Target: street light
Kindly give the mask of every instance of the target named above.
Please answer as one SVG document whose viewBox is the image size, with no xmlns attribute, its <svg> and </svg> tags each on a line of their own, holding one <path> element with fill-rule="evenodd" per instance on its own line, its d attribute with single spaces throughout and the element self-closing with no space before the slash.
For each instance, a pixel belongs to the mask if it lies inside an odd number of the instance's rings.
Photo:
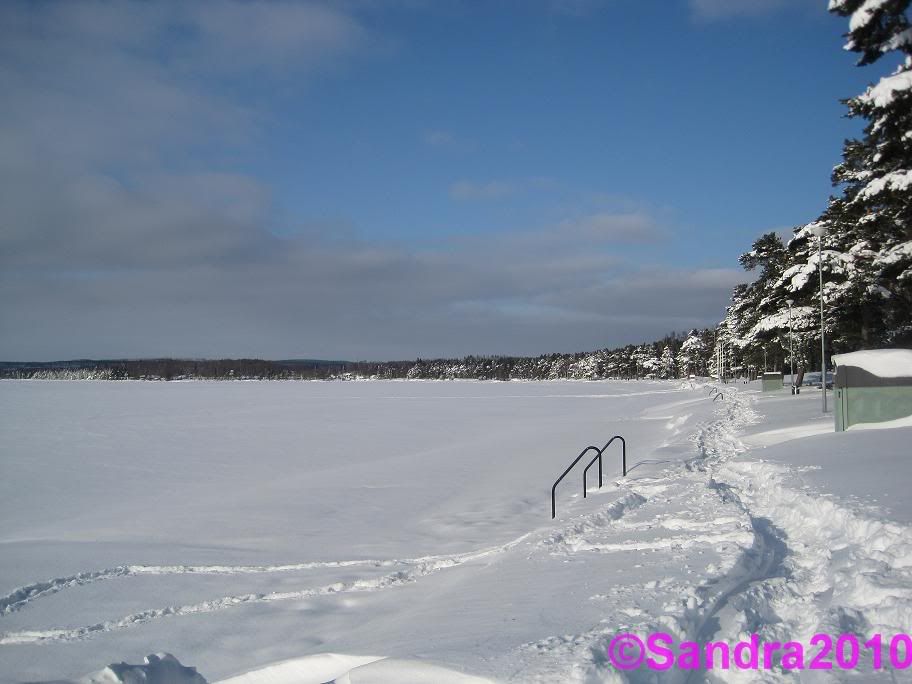
<svg viewBox="0 0 912 684">
<path fill-rule="evenodd" d="M 823 287 L 822 262 L 822 239 L 826 232 L 826 227 L 820 223 L 815 223 L 809 228 L 809 232 L 818 238 L 818 261 L 819 283 L 820 316 L 821 324 L 821 377 L 822 399 L 822 409 L 825 414 L 827 410 L 826 385 L 825 349 L 824 326 L 824 310 Z"/>
<path fill-rule="evenodd" d="M 793 337 L 792 314 L 792 307 L 795 301 L 789 298 L 786 302 L 789 308 L 789 332 L 790 366 L 791 384 L 792 388 L 791 391 L 793 395 L 796 394 L 793 352 Z"/>
</svg>

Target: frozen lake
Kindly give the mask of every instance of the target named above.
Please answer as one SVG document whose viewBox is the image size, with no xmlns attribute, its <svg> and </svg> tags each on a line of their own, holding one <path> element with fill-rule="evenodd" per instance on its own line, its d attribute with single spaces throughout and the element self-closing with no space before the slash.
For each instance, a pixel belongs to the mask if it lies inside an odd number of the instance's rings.
<svg viewBox="0 0 912 684">
<path fill-rule="evenodd" d="M 288 659 L 300 659 L 279 673 L 251 675 L 244 684 L 467 682 L 459 672 L 499 682 L 624 682 L 606 661 L 604 648 L 618 631 L 667 631 L 682 638 L 734 640 L 748 629 L 772 638 L 805 638 L 850 614 L 887 634 L 912 620 L 906 573 L 912 547 L 904 490 L 910 471 L 904 448 L 912 429 L 835 436 L 815 394 L 762 396 L 749 386 L 726 386 L 726 399 L 714 402 L 704 386 L 678 382 L 101 382 L 3 381 L 0 395 L 0 682 L 71 680 L 113 662 L 139 663 L 151 652 L 170 652 L 214 682 Z M 615 433 L 627 437 L 629 477 L 620 479 L 620 449 L 605 453 L 605 487 L 581 497 L 581 468 L 571 473 L 558 489 L 557 520 L 550 520 L 550 484 L 589 443 L 601 446 Z M 877 568 L 878 594 L 856 581 L 858 567 Z"/>
<path fill-rule="evenodd" d="M 549 494 L 552 482 L 583 447 L 621 432 L 629 439 L 631 464 L 668 437 L 666 404 L 703 399 L 701 394 L 666 383 L 587 382 L 511 383 L 447 382 L 8 382 L 0 384 L 3 441 L 0 483 L 0 587 L 10 590 L 40 580 L 131 565 L 265 566 L 372 559 L 383 561 L 464 554 L 515 542 L 520 536 L 551 525 Z M 473 658 L 548 634 L 545 617 L 506 630 L 498 621 L 516 622 L 507 606 L 486 606 L 498 624 L 465 631 L 451 614 L 448 634 L 431 608 L 404 599 L 407 592 L 376 592 L 390 602 L 381 608 L 357 592 L 344 596 L 259 603 L 202 614 L 154 619 L 131 628 L 100 630 L 92 638 L 0 646 L 0 672 L 13 679 L 74 677 L 107 663 L 168 649 L 213 679 L 283 657 L 325 651 L 431 656 L 471 667 Z M 190 605 L 225 596 L 306 589 L 340 582 L 371 581 L 414 566 L 349 566 L 242 574 L 151 574 L 92 582 L 52 596 L 1 618 L 2 632 L 84 627 L 151 609 Z M 579 473 L 572 474 L 558 491 L 560 517 L 598 505 L 581 501 Z M 449 609 L 465 611 L 474 575 L 439 574 L 457 596 Z M 606 455 L 606 476 L 618 497 L 619 451 Z M 534 602 L 533 595 L 567 588 L 528 585 L 509 600 Z M 390 620 L 410 626 L 390 629 Z M 479 601 L 501 598 L 483 593 Z"/>
</svg>

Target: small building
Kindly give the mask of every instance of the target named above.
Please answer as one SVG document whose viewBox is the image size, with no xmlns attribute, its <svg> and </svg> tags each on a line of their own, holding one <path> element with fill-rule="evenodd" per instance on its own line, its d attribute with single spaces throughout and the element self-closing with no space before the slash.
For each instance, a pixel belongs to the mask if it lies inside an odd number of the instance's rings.
<svg viewBox="0 0 912 684">
<path fill-rule="evenodd" d="M 835 386 L 835 431 L 843 431 L 861 423 L 883 423 L 912 417 L 912 350 L 899 349 L 861 351 L 833 356 L 836 367 Z"/>
<path fill-rule="evenodd" d="M 764 372 L 761 379 L 762 385 L 762 391 L 766 392 L 769 391 L 783 390 L 783 372 Z"/>
</svg>

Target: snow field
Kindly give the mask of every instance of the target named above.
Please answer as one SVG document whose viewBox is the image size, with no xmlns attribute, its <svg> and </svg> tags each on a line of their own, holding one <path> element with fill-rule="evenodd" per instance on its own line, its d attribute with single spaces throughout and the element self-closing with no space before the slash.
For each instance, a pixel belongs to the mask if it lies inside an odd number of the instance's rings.
<svg viewBox="0 0 912 684">
<path fill-rule="evenodd" d="M 606 660 L 605 647 L 618 632 L 668 632 L 680 639 L 736 641 L 757 632 L 765 640 L 805 639 L 817 632 L 897 633 L 912 621 L 912 511 L 903 492 L 911 469 L 902 454 L 912 429 L 832 434 L 832 417 L 819 418 L 819 395 L 762 395 L 749 386 L 727 386 L 724 399 L 714 403 L 704 387 L 675 383 L 183 383 L 172 388 L 128 382 L 109 395 L 110 383 L 69 383 L 50 393 L 27 383 L 0 384 L 0 407 L 25 424 L 9 426 L 0 542 L 0 680 L 77 679 L 105 662 L 137 662 L 152 651 L 169 651 L 211 680 L 245 684 L 297 682 L 703 682 L 703 673 L 616 672 Z M 606 454 L 604 488 L 592 479 L 587 500 L 580 493 L 581 467 L 558 488 L 558 520 L 549 520 L 549 485 L 588 441 L 600 444 L 618 432 L 628 437 L 629 477 L 619 480 L 618 454 Z M 94 477 L 129 498 L 132 517 L 118 519 L 92 505 L 80 486 Z M 800 681 L 792 672 L 740 673 L 731 669 L 706 681 Z M 822 681 L 908 681 L 907 672 L 832 673 Z M 83 414 L 100 406 L 134 416 L 86 424 Z M 352 454 L 357 467 L 335 466 L 334 453 Z M 122 446 L 100 458 L 93 452 L 114 438 Z M 57 419 L 49 421 L 37 408 L 56 402 Z M 43 477 L 29 497 L 14 490 Z M 255 459 L 235 457 L 245 446 L 255 446 Z M 56 504 L 74 515 L 42 515 Z M 124 681 L 114 670 L 97 681 Z M 368 452 L 338 445 L 370 445 Z"/>
<path fill-rule="evenodd" d="M 604 610 L 588 598 L 597 592 L 599 569 L 565 561 L 538 542 L 566 526 L 611 524 L 599 510 L 630 494 L 613 483 L 620 455 L 606 459 L 607 486 L 583 501 L 577 472 L 558 491 L 559 521 L 550 523 L 547 489 L 589 438 L 600 443 L 619 431 L 629 438 L 631 465 L 673 436 L 686 446 L 687 426 L 671 422 L 664 404 L 710 406 L 698 392 L 667 383 L 96 383 L 14 383 L 0 385 L 7 438 L 0 502 L 0 575 L 7 590 L 0 603 L 0 673 L 12 681 L 79 676 L 101 664 L 166 650 L 199 668 L 210 681 L 302 655 L 335 652 L 431 659 L 482 675 L 505 677 L 497 659 L 544 634 L 568 632 L 581 622 L 597 624 Z M 554 599 L 568 590 L 580 606 Z"/>
</svg>

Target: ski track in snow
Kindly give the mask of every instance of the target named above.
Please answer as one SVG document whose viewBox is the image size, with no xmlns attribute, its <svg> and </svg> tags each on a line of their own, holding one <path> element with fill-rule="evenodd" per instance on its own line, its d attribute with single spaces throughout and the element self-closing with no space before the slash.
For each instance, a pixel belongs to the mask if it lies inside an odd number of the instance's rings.
<svg viewBox="0 0 912 684">
<path fill-rule="evenodd" d="M 160 566 L 126 565 L 33 583 L 19 588 L 0 598 L 0 616 L 20 610 L 35 601 L 72 588 L 112 579 L 150 575 L 229 575 L 291 572 L 319 568 L 337 568 L 363 566 L 382 567 L 406 567 L 374 579 L 334 583 L 324 586 L 287 592 L 255 593 L 223 597 L 193 604 L 144 610 L 121 618 L 81 627 L 0 633 L 0 645 L 41 644 L 84 640 L 102 633 L 116 631 L 144 624 L 160 618 L 213 612 L 245 604 L 300 600 L 317 596 L 361 592 L 374 592 L 413 582 L 433 573 L 506 552 L 534 536 L 529 532 L 502 545 L 461 554 L 419 557 L 413 559 L 320 561 L 284 565 L 210 566 L 178 565 Z M 646 501 L 642 495 L 631 492 L 605 509 L 584 515 L 550 534 L 538 542 L 537 546 L 572 546 L 572 540 L 587 531 L 609 525 Z"/>
<path fill-rule="evenodd" d="M 293 572 L 319 568 L 374 567 L 406 567 L 374 579 L 340 582 L 318 587 L 286 592 L 255 593 L 223 597 L 193 604 L 144 610 L 121 618 L 82 627 L 23 631 L 0 633 L 0 645 L 41 644 L 84 640 L 102 633 L 121 630 L 168 617 L 213 612 L 245 604 L 300 600 L 317 596 L 361 592 L 374 592 L 413 582 L 433 573 L 506 552 L 528 540 L 535 533 L 529 532 L 502 545 L 461 554 L 430 556 L 409 559 L 320 561 L 291 564 L 230 566 L 224 565 L 125 565 L 37 582 L 21 587 L 0 598 L 0 616 L 20 610 L 35 601 L 69 589 L 112 579 L 154 575 L 233 575 Z M 535 546 L 571 548 L 578 537 L 586 532 L 609 525 L 644 503 L 647 499 L 634 491 L 602 510 L 582 515 L 539 541 Z"/>
<path fill-rule="evenodd" d="M 124 565 L 36 582 L 16 589 L 0 599 L 0 616 L 19 611 L 35 601 L 69 589 L 113 579 L 153 575 L 232 575 L 282 573 L 324 568 L 376 567 L 406 567 L 375 579 L 334 583 L 320 587 L 288 592 L 256 593 L 224 597 L 187 605 L 144 610 L 118 619 L 75 628 L 34 630 L 0 633 L 0 645 L 33 644 L 83 640 L 101 633 L 124 629 L 167 617 L 213 612 L 245 604 L 297 600 L 334 594 L 377 591 L 416 581 L 427 575 L 505 552 L 523 543 L 536 533 L 529 532 L 502 545 L 461 554 L 430 556 L 409 559 L 320 561 L 274 565 L 160 565 Z M 630 492 L 604 509 L 582 515 L 541 539 L 533 546 L 572 549 L 583 534 L 615 523 L 628 512 L 642 505 L 648 499 L 635 492 Z"/>
<path fill-rule="evenodd" d="M 70 588 L 87 585 L 116 578 L 150 575 L 173 575 L 190 574 L 213 575 L 258 574 L 289 572 L 321 568 L 338 568 L 358 566 L 386 567 L 398 564 L 416 564 L 422 559 L 407 559 L 402 561 L 363 560 L 331 561 L 265 566 L 197 566 L 183 565 L 161 566 L 139 565 L 123 565 L 97 571 L 84 572 L 64 577 L 51 579 L 23 586 L 0 598 L 0 615 L 6 615 L 19 610 L 35 600 L 52 595 Z"/>
<path fill-rule="evenodd" d="M 212 575 L 253 574 L 296 571 L 317 568 L 363 566 L 385 567 L 406 566 L 406 568 L 372 579 L 333 583 L 319 587 L 283 592 L 255 593 L 223 597 L 194 604 L 143 610 L 118 619 L 75 628 L 36 630 L 0 633 L 0 645 L 31 644 L 83 640 L 101 633 L 120 630 L 144 624 L 165 617 L 207 613 L 247 604 L 300 600 L 317 596 L 361 592 L 374 592 L 414 582 L 427 575 L 506 552 L 524 542 L 532 533 L 527 533 L 502 545 L 460 554 L 422 557 L 413 559 L 332 561 L 266 566 L 124 566 L 36 583 L 17 589 L 1 599 L 4 615 L 17 610 L 37 599 L 74 587 L 114 578 L 145 575 L 207 574 Z"/>
</svg>

